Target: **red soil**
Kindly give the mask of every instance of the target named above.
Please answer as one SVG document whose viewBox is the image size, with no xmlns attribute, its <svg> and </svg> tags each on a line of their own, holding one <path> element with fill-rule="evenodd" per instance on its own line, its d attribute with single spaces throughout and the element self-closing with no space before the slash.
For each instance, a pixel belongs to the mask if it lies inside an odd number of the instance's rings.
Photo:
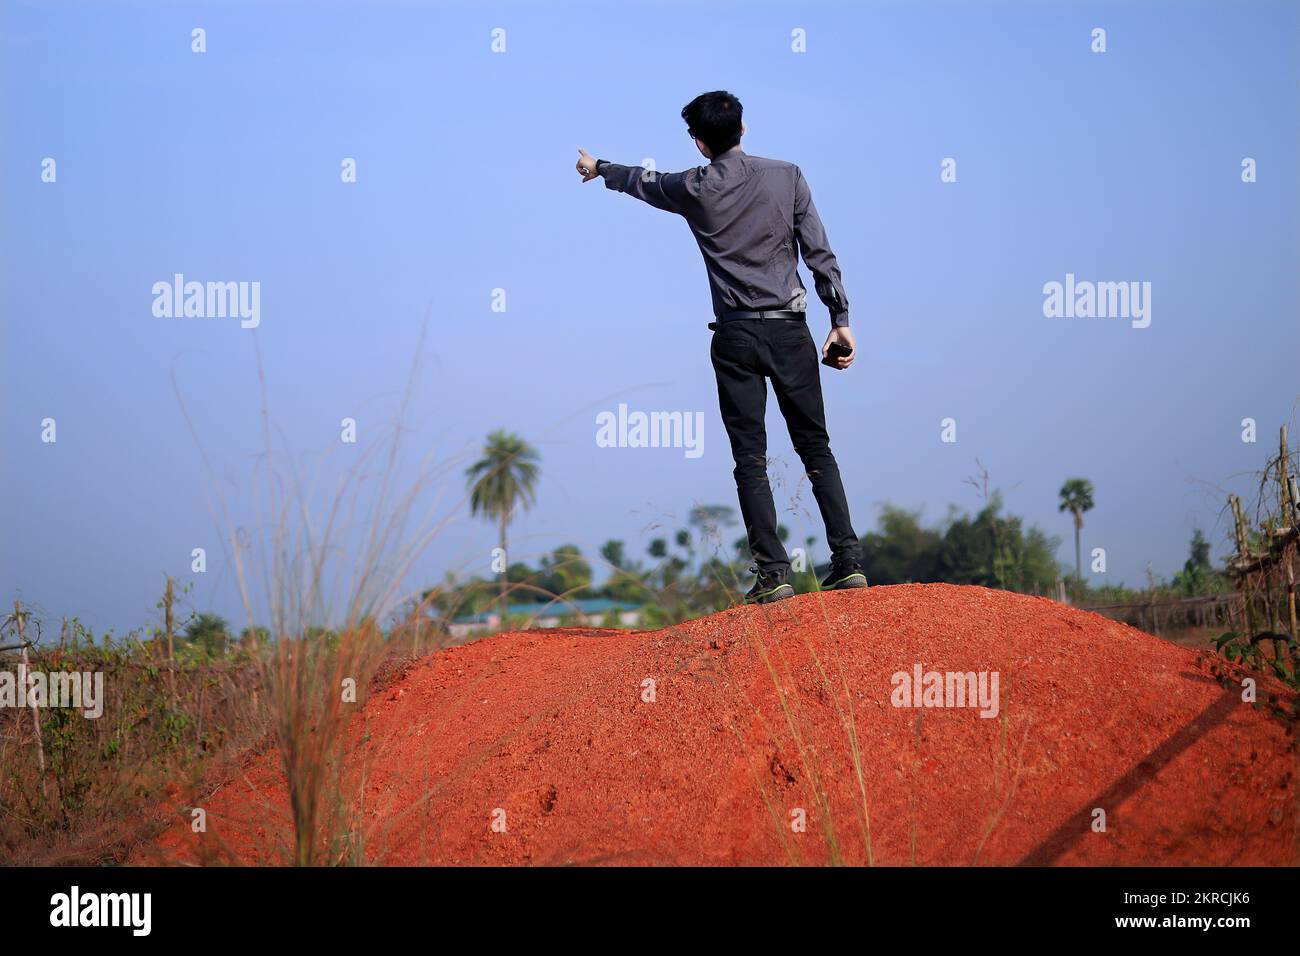
<svg viewBox="0 0 1300 956">
<path fill-rule="evenodd" d="M 1240 686 L 1223 687 L 1197 654 L 1120 624 L 1043 599 L 972 587 L 910 585 L 805 596 L 767 607 L 740 607 L 660 631 L 550 630 L 497 635 L 423 659 L 368 702 L 353 767 L 365 767 L 363 830 L 366 858 L 384 864 L 771 864 L 798 863 L 955 864 L 1288 865 L 1300 860 L 1296 743 L 1293 695 L 1261 679 L 1259 706 L 1242 703 Z M 245 862 L 283 862 L 293 841 L 282 775 L 274 751 L 249 758 L 241 777 L 208 798 L 208 845 Z M 926 671 L 998 671 L 1001 713 L 989 720 L 973 709 L 905 709 L 891 705 L 891 675 L 920 663 Z M 143 857 L 193 860 L 198 849 L 183 826 Z M 792 811 L 806 811 L 807 832 L 792 831 Z M 1106 832 L 1093 832 L 1093 808 L 1105 810 Z M 490 828 L 497 808 L 505 811 L 506 832 Z M 645 679 L 656 682 L 653 703 L 642 700 Z"/>
</svg>

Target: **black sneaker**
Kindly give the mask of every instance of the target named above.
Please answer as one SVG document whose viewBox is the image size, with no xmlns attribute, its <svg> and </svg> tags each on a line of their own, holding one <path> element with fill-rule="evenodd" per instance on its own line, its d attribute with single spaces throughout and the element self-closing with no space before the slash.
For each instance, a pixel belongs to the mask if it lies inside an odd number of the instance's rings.
<svg viewBox="0 0 1300 956">
<path fill-rule="evenodd" d="M 745 604 L 765 604 L 793 597 L 795 592 L 792 586 L 786 582 L 784 571 L 774 571 L 766 572 L 756 567 L 750 567 L 751 572 L 758 574 L 754 586 L 745 594 Z"/>
<path fill-rule="evenodd" d="M 841 563 L 833 563 L 827 578 L 821 582 L 821 590 L 831 590 L 864 588 L 868 586 L 868 582 L 860 564 L 854 560 Z"/>
</svg>

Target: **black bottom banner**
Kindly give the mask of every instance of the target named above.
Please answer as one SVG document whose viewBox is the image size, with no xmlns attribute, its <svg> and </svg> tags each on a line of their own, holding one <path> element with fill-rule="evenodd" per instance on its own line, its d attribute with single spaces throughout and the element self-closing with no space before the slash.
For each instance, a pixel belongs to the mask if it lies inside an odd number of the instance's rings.
<svg viewBox="0 0 1300 956">
<path fill-rule="evenodd" d="M 806 941 L 850 930 L 862 940 L 875 930 L 937 941 L 952 933 L 958 946 L 1031 938 L 1061 942 L 1101 936 L 1145 943 L 1201 938 L 1217 946 L 1295 938 L 1296 870 L 1255 869 L 492 869 L 340 869 L 2 869 L 5 932 L 12 943 L 48 934 L 131 944 L 153 940 L 177 944 L 244 944 L 270 941 L 374 944 L 377 934 L 427 932 L 433 920 L 446 931 L 485 933 L 484 942 L 568 943 L 586 939 L 614 944 L 645 935 L 647 944 L 675 923 L 689 924 L 692 942 Z"/>
</svg>

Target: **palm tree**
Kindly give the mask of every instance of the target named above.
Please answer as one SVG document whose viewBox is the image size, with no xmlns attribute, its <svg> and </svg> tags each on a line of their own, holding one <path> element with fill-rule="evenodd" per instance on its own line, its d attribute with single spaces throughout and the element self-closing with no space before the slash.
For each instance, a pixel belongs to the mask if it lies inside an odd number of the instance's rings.
<svg viewBox="0 0 1300 956">
<path fill-rule="evenodd" d="M 1081 478 L 1071 478 L 1064 483 L 1060 491 L 1060 512 L 1068 511 L 1073 515 L 1076 556 L 1076 579 L 1082 584 L 1080 540 L 1080 532 L 1083 526 L 1083 514 L 1094 507 L 1093 493 L 1094 489 L 1091 481 Z"/>
<path fill-rule="evenodd" d="M 471 513 L 499 522 L 499 543 L 503 557 L 507 554 L 507 527 L 517 507 L 522 504 L 526 511 L 535 503 L 535 487 L 539 472 L 537 451 L 517 435 L 498 429 L 488 435 L 482 458 L 466 470 L 466 476 L 470 494 Z M 503 572 L 500 576 L 501 613 L 504 621 L 507 593 L 509 584 L 507 575 Z"/>
</svg>

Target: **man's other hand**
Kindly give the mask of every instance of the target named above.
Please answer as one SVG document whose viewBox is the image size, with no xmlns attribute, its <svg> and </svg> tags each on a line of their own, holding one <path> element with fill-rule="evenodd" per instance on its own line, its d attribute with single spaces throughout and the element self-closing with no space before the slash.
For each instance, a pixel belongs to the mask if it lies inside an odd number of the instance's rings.
<svg viewBox="0 0 1300 956">
<path fill-rule="evenodd" d="M 598 177 L 596 169 L 597 163 L 596 159 L 587 154 L 585 150 L 579 147 L 580 158 L 577 163 L 576 167 L 577 171 L 582 177 L 583 183 L 588 182 Z"/>
<path fill-rule="evenodd" d="M 856 357 L 856 347 L 852 331 L 846 326 L 831 329 L 822 350 L 822 359 L 827 358 L 830 347 L 833 343 L 838 343 L 844 347 L 853 350 L 850 355 L 838 358 L 835 362 L 840 370 L 847 369 L 853 362 Z"/>
</svg>

